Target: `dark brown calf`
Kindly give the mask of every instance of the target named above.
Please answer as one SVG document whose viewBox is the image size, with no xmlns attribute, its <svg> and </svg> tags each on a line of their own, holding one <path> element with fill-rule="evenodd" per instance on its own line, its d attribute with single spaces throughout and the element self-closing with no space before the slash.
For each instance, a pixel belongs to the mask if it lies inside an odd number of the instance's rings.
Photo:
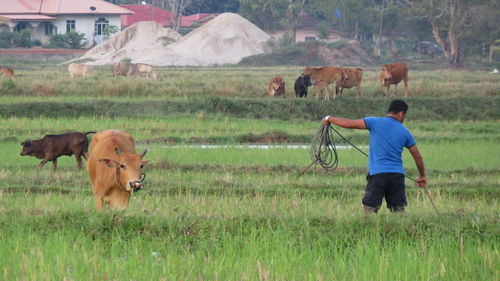
<svg viewBox="0 0 500 281">
<path fill-rule="evenodd" d="M 38 173 L 44 165 L 49 161 L 53 161 L 53 169 L 56 170 L 57 166 L 57 158 L 63 155 L 67 155 L 70 156 L 74 154 L 77 162 L 78 168 L 80 170 L 82 166 L 81 155 L 87 160 L 88 156 L 88 140 L 87 135 L 91 133 L 96 133 L 93 131 L 92 131 L 82 133 L 78 132 L 73 132 L 57 135 L 45 135 L 42 139 L 33 141 L 27 140 L 21 143 L 23 147 L 20 155 L 23 156 L 27 155 L 35 157 L 42 160 L 38 166 Z"/>
</svg>

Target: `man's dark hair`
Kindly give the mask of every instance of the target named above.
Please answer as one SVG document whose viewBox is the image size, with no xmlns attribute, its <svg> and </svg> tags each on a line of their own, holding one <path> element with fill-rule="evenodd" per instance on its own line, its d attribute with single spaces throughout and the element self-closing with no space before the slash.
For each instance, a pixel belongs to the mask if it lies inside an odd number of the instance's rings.
<svg viewBox="0 0 500 281">
<path fill-rule="evenodd" d="M 397 100 L 393 100 L 390 104 L 387 113 L 391 113 L 396 114 L 402 111 L 406 114 L 406 113 L 408 109 L 408 105 L 403 100 L 395 99 Z"/>
</svg>

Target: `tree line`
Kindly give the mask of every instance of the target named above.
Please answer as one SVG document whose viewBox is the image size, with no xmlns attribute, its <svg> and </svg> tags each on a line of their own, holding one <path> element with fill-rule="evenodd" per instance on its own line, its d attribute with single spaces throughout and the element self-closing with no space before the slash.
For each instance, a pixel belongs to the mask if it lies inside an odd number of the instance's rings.
<svg viewBox="0 0 500 281">
<path fill-rule="evenodd" d="M 500 1 L 496 0 L 107 0 L 116 4 L 137 4 L 142 2 L 171 10 L 174 15 L 174 28 L 179 29 L 181 15 L 201 13 L 237 12 L 264 30 L 272 31 L 285 29 L 293 35 L 298 25 L 298 16 L 302 13 L 308 14 L 321 22 L 320 27 L 331 26 L 347 39 L 355 39 L 373 47 L 374 55 L 381 55 L 383 50 L 395 50 L 398 41 L 410 42 L 431 41 L 439 45 L 447 62 L 454 66 L 461 66 L 469 56 L 489 57 L 493 43 L 500 38 Z"/>
</svg>

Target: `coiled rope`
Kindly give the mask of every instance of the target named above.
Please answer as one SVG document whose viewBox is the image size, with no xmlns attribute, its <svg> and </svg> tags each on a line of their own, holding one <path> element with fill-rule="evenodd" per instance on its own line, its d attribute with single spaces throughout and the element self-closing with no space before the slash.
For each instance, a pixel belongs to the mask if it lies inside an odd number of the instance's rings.
<svg viewBox="0 0 500 281">
<path fill-rule="evenodd" d="M 367 157 L 370 156 L 351 142 L 341 134 L 329 123 L 328 124 L 320 127 L 317 132 L 312 142 L 310 152 L 312 163 L 307 167 L 298 175 L 296 179 L 300 177 L 311 167 L 318 162 L 324 169 L 334 171 L 338 166 L 339 160 L 336 148 L 336 145 L 333 136 L 333 131 L 340 136 L 340 137 L 354 148 Z M 437 214 L 438 211 L 428 191 L 427 187 L 424 186 L 424 190 L 432 205 Z M 405 177 L 416 183 L 416 180 L 410 177 L 405 174 Z"/>
</svg>

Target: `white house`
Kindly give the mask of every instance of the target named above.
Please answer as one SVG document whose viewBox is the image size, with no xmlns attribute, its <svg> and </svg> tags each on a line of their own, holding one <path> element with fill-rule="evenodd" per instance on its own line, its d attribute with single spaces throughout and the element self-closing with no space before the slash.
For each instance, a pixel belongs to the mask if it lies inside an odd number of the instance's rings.
<svg viewBox="0 0 500 281">
<path fill-rule="evenodd" d="M 87 47 L 103 42 L 105 34 L 104 30 L 108 26 L 116 26 L 119 30 L 121 26 L 120 16 L 125 15 L 134 14 L 129 10 L 102 0 L 0 0 L 2 2 L 0 6 L 0 31 L 19 31 L 25 29 L 31 30 L 32 40 L 39 40 L 43 43 L 47 43 L 51 34 L 64 33 L 74 30 L 80 33 L 84 33 L 88 43 Z"/>
</svg>

